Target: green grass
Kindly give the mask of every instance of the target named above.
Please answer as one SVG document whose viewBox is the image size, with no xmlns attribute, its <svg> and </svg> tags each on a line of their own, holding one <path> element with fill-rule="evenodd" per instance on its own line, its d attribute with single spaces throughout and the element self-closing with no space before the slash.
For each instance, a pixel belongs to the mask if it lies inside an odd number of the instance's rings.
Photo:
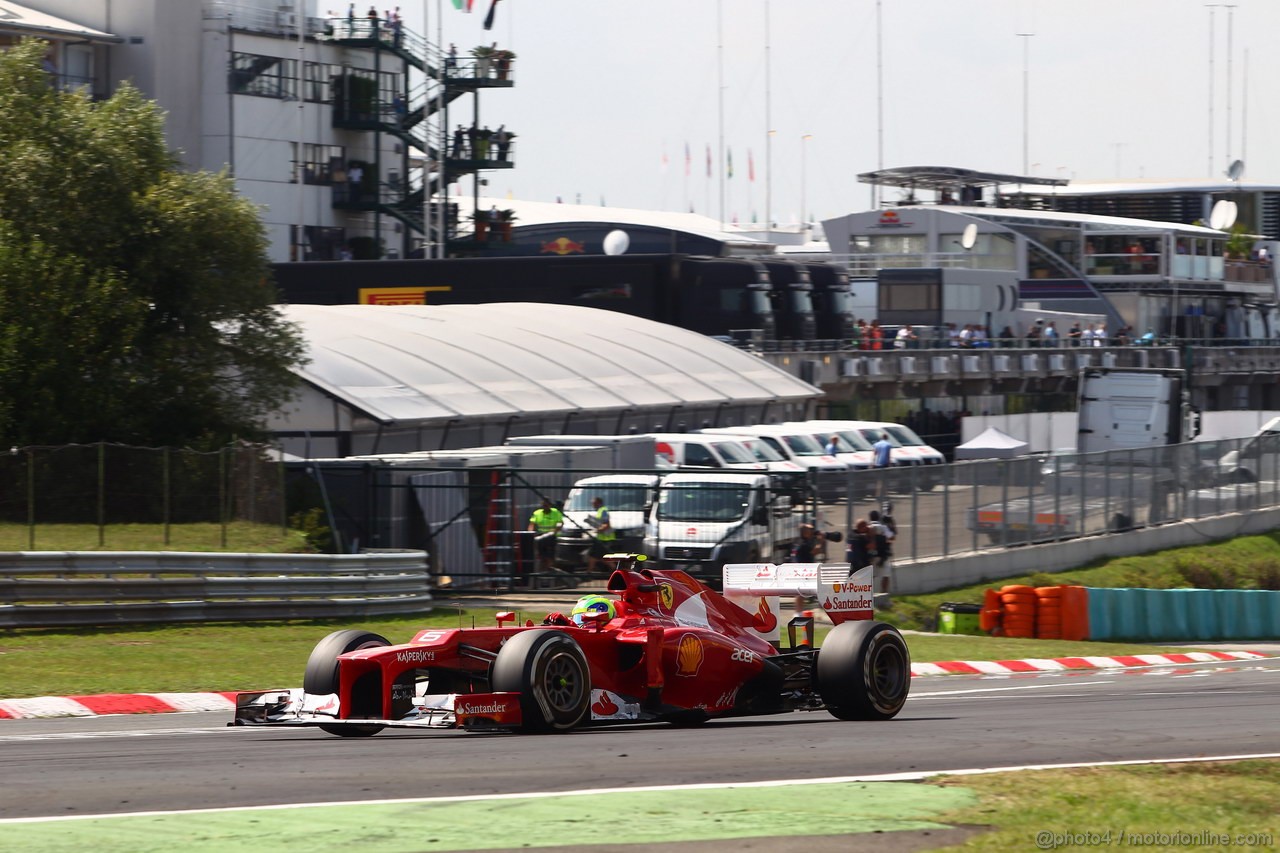
<svg viewBox="0 0 1280 853">
<path fill-rule="evenodd" d="M 1180 588 L 1280 590 L 1280 536 L 1278 532 L 1207 544 L 1170 549 L 1149 554 L 1099 560 L 1079 568 L 1057 573 L 1034 573 L 921 595 L 893 596 L 893 610 L 877 617 L 901 628 L 919 630 L 935 630 L 938 606 L 945 602 L 981 604 L 984 590 L 1014 584 L 1041 586 L 1069 584 L 1101 588 L 1134 588 L 1165 589 Z"/>
<path fill-rule="evenodd" d="M 1280 843 L 1280 823 L 1275 804 L 1280 801 L 1280 761 L 1245 761 L 1216 763 L 1118 767 L 1008 773 L 942 779 L 940 785 L 966 788 L 978 794 L 978 804 L 940 815 L 935 819 L 953 825 L 990 826 L 993 830 L 973 836 L 962 846 L 943 848 L 948 851 L 1021 851 L 1043 849 L 1139 848 L 1153 850 L 1225 849 L 1275 850 Z M 1229 843 L 1193 843 L 1169 837 L 1162 845 L 1157 835 L 1211 833 L 1231 836 Z M 1040 833 L 1056 833 L 1060 836 L 1091 834 L 1100 837 L 1048 845 L 1036 842 Z M 1267 834 L 1271 839 L 1254 838 L 1252 844 L 1235 836 Z"/>
<path fill-rule="evenodd" d="M 316 642 L 332 631 L 358 627 L 380 633 L 393 643 L 407 642 L 420 627 L 493 626 L 495 609 L 456 610 L 440 606 L 430 614 L 366 619 L 83 629 L 33 629 L 0 631 L 0 698 L 107 693 L 232 691 L 299 686 L 308 656 Z M 907 635 L 913 661 L 978 660 L 1168 652 L 1168 648 L 1130 644 L 1088 643 L 950 635 Z M 541 620 L 543 611 L 521 613 L 521 619 Z"/>
<path fill-rule="evenodd" d="M 118 524 L 104 525 L 64 524 L 37 525 L 34 529 L 34 547 L 32 541 L 32 528 L 20 524 L 0 523 L 0 551 L 89 551 L 100 550 L 123 551 L 188 551 L 282 553 L 298 553 L 311 551 L 302 532 L 295 530 L 284 530 L 279 526 L 237 521 L 226 524 L 224 545 L 224 528 L 212 523 L 169 525 L 167 542 L 164 524 Z"/>
</svg>

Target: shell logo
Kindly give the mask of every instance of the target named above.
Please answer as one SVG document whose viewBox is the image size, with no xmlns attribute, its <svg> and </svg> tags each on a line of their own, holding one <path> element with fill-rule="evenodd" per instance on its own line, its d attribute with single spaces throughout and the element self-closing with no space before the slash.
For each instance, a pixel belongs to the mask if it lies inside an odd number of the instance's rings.
<svg viewBox="0 0 1280 853">
<path fill-rule="evenodd" d="M 674 590 L 671 584 L 667 583 L 663 583 L 659 585 L 658 595 L 661 607 L 668 610 L 672 609 L 674 601 Z"/>
<path fill-rule="evenodd" d="M 685 634 L 680 639 L 677 646 L 676 660 L 677 668 L 676 675 L 686 677 L 696 676 L 705 657 L 705 653 L 702 640 L 695 634 Z"/>
</svg>

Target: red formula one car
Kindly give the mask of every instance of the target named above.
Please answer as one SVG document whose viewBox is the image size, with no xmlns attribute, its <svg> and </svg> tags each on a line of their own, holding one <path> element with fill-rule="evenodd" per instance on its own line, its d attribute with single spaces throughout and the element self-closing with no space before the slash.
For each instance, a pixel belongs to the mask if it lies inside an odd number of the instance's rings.
<svg viewBox="0 0 1280 853">
<path fill-rule="evenodd" d="M 377 634 L 358 630 L 338 631 L 322 639 L 309 657 L 302 688 L 238 694 L 233 725 L 313 725 L 339 736 L 369 736 L 386 727 L 452 727 L 553 732 L 588 725 L 649 720 L 692 725 L 712 718 L 823 709 L 843 720 L 888 720 L 900 713 L 910 685 L 910 658 L 904 639 L 892 626 L 872 621 L 870 568 L 849 575 L 848 565 L 788 564 L 725 565 L 723 594 L 683 572 L 648 570 L 641 555 L 611 555 L 616 567 L 607 583 L 609 608 L 588 612 L 579 625 L 554 613 L 541 625 L 514 625 L 515 614 L 498 613 L 496 627 L 424 629 L 407 644 L 393 645 Z M 781 644 L 777 605 L 781 595 L 815 595 L 835 625 L 819 649 L 814 646 L 814 618 L 801 613 L 787 624 L 787 645 Z"/>
</svg>

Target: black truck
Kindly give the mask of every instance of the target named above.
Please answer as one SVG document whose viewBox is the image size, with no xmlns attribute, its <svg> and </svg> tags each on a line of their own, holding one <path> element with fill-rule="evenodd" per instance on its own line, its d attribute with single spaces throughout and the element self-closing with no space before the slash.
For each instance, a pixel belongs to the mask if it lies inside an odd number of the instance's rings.
<svg viewBox="0 0 1280 853">
<path fill-rule="evenodd" d="M 778 337 L 773 291 L 777 288 L 764 264 L 754 259 L 673 254 L 637 254 L 633 255 L 604 255 L 311 262 L 274 264 L 273 271 L 282 302 L 293 304 L 471 304 L 501 302 L 529 302 L 582 305 L 623 312 L 709 335 L 728 336 L 739 330 L 757 330 L 765 340 Z"/>
</svg>

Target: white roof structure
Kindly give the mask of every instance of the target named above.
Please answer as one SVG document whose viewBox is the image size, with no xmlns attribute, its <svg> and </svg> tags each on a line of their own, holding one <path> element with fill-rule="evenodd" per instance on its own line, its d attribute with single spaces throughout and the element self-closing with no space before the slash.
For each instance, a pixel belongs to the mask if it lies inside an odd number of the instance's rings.
<svg viewBox="0 0 1280 853">
<path fill-rule="evenodd" d="M 0 2 L 0 17 L 3 21 L 5 30 L 35 37 L 72 39 L 103 43 L 121 43 L 125 40 L 119 36 L 87 27 L 16 3 Z"/>
<path fill-rule="evenodd" d="M 478 209 L 487 210 L 493 207 L 515 211 L 517 224 L 522 226 L 576 222 L 598 222 L 615 223 L 624 229 L 626 225 L 646 226 L 673 230 L 724 241 L 741 246 L 758 246 L 761 251 L 771 251 L 774 244 L 763 241 L 754 236 L 723 229 L 717 219 L 693 213 L 533 201 L 488 197 L 481 197 L 478 201 Z"/>
<path fill-rule="evenodd" d="M 418 424 L 457 419 L 487 419 L 534 413 L 700 405 L 748 404 L 754 401 L 802 401 L 820 396 L 821 391 L 749 353 L 697 333 L 621 313 L 579 306 L 524 303 L 494 303 L 474 305 L 288 305 L 280 308 L 286 318 L 300 326 L 311 361 L 297 371 L 309 385 L 372 420 L 385 424 Z"/>
<path fill-rule="evenodd" d="M 1012 458 L 1026 454 L 1029 448 L 1029 443 L 1013 437 L 993 426 L 955 448 L 955 459 L 962 460 L 1000 458 Z"/>
</svg>

